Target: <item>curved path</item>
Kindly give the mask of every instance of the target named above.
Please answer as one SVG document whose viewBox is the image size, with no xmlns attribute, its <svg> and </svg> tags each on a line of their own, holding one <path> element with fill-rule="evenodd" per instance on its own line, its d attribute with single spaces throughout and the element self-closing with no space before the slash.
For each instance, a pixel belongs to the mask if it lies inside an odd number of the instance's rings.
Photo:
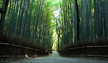
<svg viewBox="0 0 108 63">
<path fill-rule="evenodd" d="M 45 57 L 41 57 L 30 59 L 21 60 L 14 62 L 9 62 L 12 63 L 108 63 L 108 61 L 102 60 L 92 60 L 94 59 L 90 60 L 92 59 L 88 59 L 74 58 L 68 58 L 62 57 L 57 53 L 59 52 L 53 51 L 54 52 L 50 55 Z"/>
</svg>

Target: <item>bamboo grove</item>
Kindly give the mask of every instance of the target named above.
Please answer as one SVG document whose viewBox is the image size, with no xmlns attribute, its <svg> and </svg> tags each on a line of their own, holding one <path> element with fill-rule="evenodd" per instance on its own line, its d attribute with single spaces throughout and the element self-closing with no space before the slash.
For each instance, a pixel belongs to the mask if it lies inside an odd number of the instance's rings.
<svg viewBox="0 0 108 63">
<path fill-rule="evenodd" d="M 98 40 L 103 38 L 106 39 L 108 38 L 108 25 L 107 27 L 108 21 L 108 12 L 107 14 L 108 8 L 108 0 L 58 0 L 59 2 L 59 3 L 54 4 L 54 1 L 56 2 L 57 0 L 13 0 L 9 0 L 9 2 L 7 10 L 6 17 L 5 18 L 1 18 L 5 20 L 3 24 L 2 22 L 3 30 L 4 30 L 10 34 L 14 36 L 18 36 L 26 38 L 33 41 L 33 42 L 37 44 L 45 47 L 52 48 L 54 36 L 54 28 L 56 28 L 56 33 L 58 36 L 58 40 L 54 40 L 57 41 L 58 41 L 58 48 L 60 48 L 68 44 L 73 44 L 78 42 L 79 41 L 84 41 L 89 42 L 87 41 L 94 42 Z M 53 12 L 55 12 L 51 9 L 58 9 L 58 8 L 60 9 L 60 13 L 58 17 L 52 17 L 54 16 Z M 54 23 L 52 20 L 54 20 L 55 19 Z M 53 2 L 54 5 L 53 5 L 52 5 Z M 0 26 L 1 28 L 1 23 Z M 2 0 L 4 1 L 6 0 Z M 4 5 L 4 2 L 3 3 Z"/>
<path fill-rule="evenodd" d="M 60 36 L 59 35 L 59 39 L 61 39 L 58 44 L 59 48 L 63 47 L 64 45 L 72 43 L 73 44 L 78 42 L 76 41 L 89 41 L 94 42 L 102 38 L 103 38 L 107 39 L 108 37 L 108 18 L 107 20 L 108 16 L 108 12 L 107 14 L 108 8 L 108 0 L 62 0 L 61 4 L 60 5 L 61 10 L 60 15 L 61 17 L 59 18 L 62 23 L 61 22 L 61 26 L 58 31 Z"/>
<path fill-rule="evenodd" d="M 53 32 L 50 26 L 51 20 L 51 16 L 52 14 L 50 8 L 49 3 L 48 3 L 44 0 L 9 0 L 9 3 L 7 12 L 3 28 L 5 31 L 14 36 L 19 36 L 25 38 L 26 38 L 33 41 L 35 43 L 41 46 L 47 47 L 48 48 L 52 48 L 52 32 Z"/>
</svg>

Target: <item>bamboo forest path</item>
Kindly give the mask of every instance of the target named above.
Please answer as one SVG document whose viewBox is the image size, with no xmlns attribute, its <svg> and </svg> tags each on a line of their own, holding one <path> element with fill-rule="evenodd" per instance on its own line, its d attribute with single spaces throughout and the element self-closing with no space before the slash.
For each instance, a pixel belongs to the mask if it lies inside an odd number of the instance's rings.
<svg viewBox="0 0 108 63">
<path fill-rule="evenodd" d="M 21 60 L 14 62 L 9 62 L 12 63 L 80 63 L 78 62 L 83 63 L 108 63 L 108 61 L 102 60 L 88 59 L 75 58 L 71 58 L 61 57 L 57 51 L 52 51 L 54 52 L 50 55 L 45 57 L 41 57 L 30 59 Z"/>
</svg>

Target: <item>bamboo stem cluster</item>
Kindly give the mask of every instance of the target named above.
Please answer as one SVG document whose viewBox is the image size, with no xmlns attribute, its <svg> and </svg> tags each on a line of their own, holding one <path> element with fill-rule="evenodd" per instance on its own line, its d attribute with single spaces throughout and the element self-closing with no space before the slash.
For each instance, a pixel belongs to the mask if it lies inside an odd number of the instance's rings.
<svg viewBox="0 0 108 63">
<path fill-rule="evenodd" d="M 52 48 L 52 31 L 50 26 L 51 18 L 51 14 L 50 7 L 48 7 L 49 4 L 44 0 L 10 0 L 9 3 L 6 17 L 4 25 L 5 25 L 3 29 L 9 33 L 10 34 L 14 36 L 18 36 L 29 39 L 29 40 L 33 40 L 33 42 L 37 44 L 45 47 Z"/>
<path fill-rule="evenodd" d="M 107 20 L 108 16 L 108 12 L 107 14 L 108 8 L 108 2 L 107 0 L 63 0 L 61 4 L 61 13 L 62 27 L 61 31 L 62 35 L 61 44 L 64 45 L 72 43 L 77 43 L 78 40 L 79 42 L 79 39 L 83 42 L 84 41 L 96 41 L 100 39 L 101 38 L 106 38 L 107 40 L 108 36 L 108 18 Z M 77 3 L 75 2 L 77 1 Z M 78 4 L 78 8 L 77 6 Z M 79 38 L 77 37 L 79 36 Z"/>
</svg>

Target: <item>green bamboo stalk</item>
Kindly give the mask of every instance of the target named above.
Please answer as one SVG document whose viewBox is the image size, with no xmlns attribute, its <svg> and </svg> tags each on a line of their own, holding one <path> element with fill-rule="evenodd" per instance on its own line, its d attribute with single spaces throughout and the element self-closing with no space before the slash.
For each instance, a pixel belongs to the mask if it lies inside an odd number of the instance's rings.
<svg viewBox="0 0 108 63">
<path fill-rule="evenodd" d="M 90 17 L 89 15 L 90 19 L 89 17 L 90 23 L 90 40 L 93 41 L 93 26 L 92 17 L 91 10 L 91 6 L 92 0 L 89 0 L 89 13 Z"/>
</svg>

